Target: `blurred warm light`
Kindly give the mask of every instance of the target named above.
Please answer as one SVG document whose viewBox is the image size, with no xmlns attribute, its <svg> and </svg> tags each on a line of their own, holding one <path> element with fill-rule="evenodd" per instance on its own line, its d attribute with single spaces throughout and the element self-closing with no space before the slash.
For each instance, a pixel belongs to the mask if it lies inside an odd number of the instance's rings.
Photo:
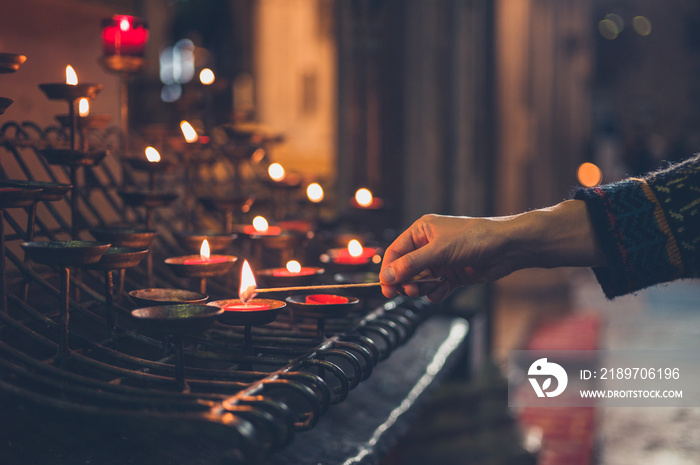
<svg viewBox="0 0 700 465">
<path fill-rule="evenodd" d="M 277 181 L 281 181 L 285 176 L 285 171 L 281 164 L 277 163 L 272 163 L 268 168 L 268 173 L 271 179 Z"/>
<path fill-rule="evenodd" d="M 264 217 L 260 216 L 256 216 L 253 220 L 252 224 L 255 230 L 261 232 L 265 231 L 267 230 L 269 226 L 268 222 Z"/>
<path fill-rule="evenodd" d="M 195 130 L 189 122 L 183 120 L 180 124 L 181 129 L 185 138 L 188 143 L 192 143 L 198 141 L 198 136 Z"/>
<path fill-rule="evenodd" d="M 66 68 L 65 72 L 66 76 L 66 84 L 71 85 L 76 85 L 78 84 L 78 80 L 76 72 L 74 70 L 71 65 L 67 65 Z"/>
<path fill-rule="evenodd" d="M 322 201 L 324 197 L 324 192 L 322 186 L 317 183 L 310 183 L 307 188 L 307 196 L 311 202 L 318 203 Z"/>
<path fill-rule="evenodd" d="M 634 29 L 639 35 L 646 36 L 651 33 L 651 23 L 649 19 L 643 16 L 637 16 L 633 18 L 632 23 Z"/>
<path fill-rule="evenodd" d="M 348 249 L 349 254 L 353 257 L 360 257 L 363 253 L 363 248 L 359 241 L 354 239 L 350 241 L 349 241 L 347 249 Z"/>
<path fill-rule="evenodd" d="M 215 76 L 213 71 L 212 70 L 208 68 L 203 68 L 205 69 L 202 69 L 199 75 L 200 82 L 205 85 L 209 85 L 213 84 L 215 80 Z"/>
<path fill-rule="evenodd" d="M 301 266 L 299 262 L 295 260 L 291 260 L 287 262 L 286 267 L 287 271 L 291 273 L 298 273 L 300 272 L 302 267 Z"/>
<path fill-rule="evenodd" d="M 585 187 L 592 187 L 597 185 L 602 182 L 602 173 L 599 167 L 594 164 L 589 162 L 586 162 L 581 164 L 578 168 L 577 173 L 577 177 L 580 184 Z"/>
<path fill-rule="evenodd" d="M 151 162 L 159 162 L 161 158 L 161 157 L 158 151 L 153 147 L 150 146 L 145 148 L 145 155 L 148 161 Z"/>
<path fill-rule="evenodd" d="M 79 110 L 79 114 L 81 117 L 85 117 L 89 115 L 90 108 L 89 107 L 89 102 L 87 98 L 80 98 L 78 106 Z"/>
<path fill-rule="evenodd" d="M 598 24 L 598 28 L 599 32 L 605 39 L 612 40 L 616 39 L 620 32 L 621 32 L 617 24 L 613 20 L 609 19 L 602 19 Z"/>
<path fill-rule="evenodd" d="M 618 34 L 622 32 L 623 31 L 625 27 L 625 23 L 623 18 L 619 15 L 614 13 L 610 13 L 606 15 L 604 19 L 612 21 L 616 25 Z"/>
<path fill-rule="evenodd" d="M 356 191 L 355 195 L 355 199 L 357 203 L 361 206 L 366 207 L 372 204 L 373 198 L 371 191 L 365 188 L 361 188 Z"/>
<path fill-rule="evenodd" d="M 204 239 L 200 248 L 200 255 L 201 259 L 205 260 L 209 260 L 210 256 L 210 247 L 207 239 Z"/>
<path fill-rule="evenodd" d="M 250 266 L 247 260 L 244 260 L 241 270 L 241 279 L 239 291 L 239 296 L 242 300 L 245 295 L 249 294 L 250 287 L 254 291 L 256 287 L 256 283 L 254 275 Z"/>
<path fill-rule="evenodd" d="M 121 31 L 125 32 L 129 30 L 131 26 L 130 23 L 130 21 L 126 18 L 122 18 L 119 23 L 119 28 L 120 26 Z"/>
</svg>

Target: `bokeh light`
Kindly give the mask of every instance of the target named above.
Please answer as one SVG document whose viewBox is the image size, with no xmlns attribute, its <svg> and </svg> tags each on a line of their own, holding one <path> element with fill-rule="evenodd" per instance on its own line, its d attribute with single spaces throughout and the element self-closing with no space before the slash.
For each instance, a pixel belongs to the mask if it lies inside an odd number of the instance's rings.
<svg viewBox="0 0 700 465">
<path fill-rule="evenodd" d="M 646 36 L 650 34 L 652 29 L 651 22 L 649 19 L 643 16 L 635 16 L 632 21 L 633 28 L 639 35 Z"/>
<path fill-rule="evenodd" d="M 582 186 L 587 187 L 593 187 L 599 185 L 602 181 L 602 173 L 599 167 L 594 164 L 589 162 L 585 162 L 578 167 L 577 174 L 578 181 Z"/>
</svg>

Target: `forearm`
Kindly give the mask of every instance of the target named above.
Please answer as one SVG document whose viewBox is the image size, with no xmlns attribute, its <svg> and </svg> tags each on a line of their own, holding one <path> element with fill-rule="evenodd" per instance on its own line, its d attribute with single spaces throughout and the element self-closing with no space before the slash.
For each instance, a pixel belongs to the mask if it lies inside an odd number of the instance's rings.
<svg viewBox="0 0 700 465">
<path fill-rule="evenodd" d="M 585 202 L 578 200 L 568 200 L 549 208 L 531 211 L 511 217 L 512 226 L 510 233 L 509 248 L 519 268 L 549 268 L 569 266 L 584 267 L 598 267 L 606 265 L 606 258 L 597 240 Z"/>
</svg>

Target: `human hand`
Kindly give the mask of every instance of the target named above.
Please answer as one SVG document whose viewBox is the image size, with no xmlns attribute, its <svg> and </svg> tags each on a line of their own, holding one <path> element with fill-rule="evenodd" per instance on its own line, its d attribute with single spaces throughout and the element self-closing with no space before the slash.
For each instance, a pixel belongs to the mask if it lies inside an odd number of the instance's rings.
<svg viewBox="0 0 700 465">
<path fill-rule="evenodd" d="M 512 216 L 485 218 L 425 215 L 405 231 L 386 249 L 380 273 L 383 294 L 390 298 L 400 290 L 412 297 L 426 295 L 431 301 L 440 302 L 456 288 L 469 284 L 488 282 L 500 279 L 517 270 L 530 267 L 589 266 L 601 266 L 605 264 L 605 258 L 597 243 L 584 202 L 576 200 L 569 200 L 549 208 L 532 211 Z M 410 280 L 415 276 L 427 276 L 444 277 L 445 281 L 436 287 L 428 288 L 413 284 L 399 284 Z"/>
</svg>

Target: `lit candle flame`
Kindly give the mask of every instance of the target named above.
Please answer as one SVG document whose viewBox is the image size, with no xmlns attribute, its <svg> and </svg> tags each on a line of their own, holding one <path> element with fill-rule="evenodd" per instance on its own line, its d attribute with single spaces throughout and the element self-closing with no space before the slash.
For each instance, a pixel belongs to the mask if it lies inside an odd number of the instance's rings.
<svg viewBox="0 0 700 465">
<path fill-rule="evenodd" d="M 353 257 L 357 257 L 361 256 L 363 252 L 363 248 L 359 241 L 358 241 L 354 239 L 348 243 L 348 247 L 347 247 L 349 254 Z"/>
<path fill-rule="evenodd" d="M 81 98 L 78 105 L 79 111 L 79 115 L 82 117 L 87 117 L 89 114 L 90 109 L 89 106 L 89 102 L 87 98 Z"/>
<path fill-rule="evenodd" d="M 151 162 L 158 162 L 162 159 L 158 151 L 153 147 L 150 146 L 145 148 L 145 155 L 148 161 Z"/>
<path fill-rule="evenodd" d="M 271 179 L 275 181 L 281 181 L 285 176 L 285 171 L 281 164 L 277 163 L 272 163 L 268 168 L 268 173 Z"/>
<path fill-rule="evenodd" d="M 256 287 L 257 287 L 254 275 L 250 266 L 247 260 L 244 260 L 241 270 L 241 279 L 239 291 L 239 297 L 242 302 L 245 302 L 251 298 L 255 292 Z"/>
<path fill-rule="evenodd" d="M 599 167 L 591 162 L 586 162 L 581 164 L 578 168 L 577 173 L 577 177 L 580 184 L 585 187 L 593 187 L 599 185 L 602 181 L 602 173 Z"/>
<path fill-rule="evenodd" d="M 66 84 L 71 85 L 76 85 L 78 84 L 78 80 L 76 72 L 74 70 L 71 65 L 67 65 L 66 68 Z"/>
<path fill-rule="evenodd" d="M 298 261 L 294 260 L 287 261 L 286 268 L 290 273 L 299 273 L 301 270 L 301 265 Z"/>
<path fill-rule="evenodd" d="M 210 256 L 210 247 L 208 242 L 207 239 L 204 239 L 200 248 L 200 256 L 202 260 L 209 260 Z"/>
<path fill-rule="evenodd" d="M 267 231 L 269 225 L 267 221 L 264 217 L 260 216 L 256 216 L 253 220 L 252 224 L 255 230 L 261 232 Z"/>
<path fill-rule="evenodd" d="M 361 206 L 366 207 L 372 204 L 373 198 L 371 191 L 365 188 L 361 188 L 356 191 L 355 198 L 356 202 Z"/>
<path fill-rule="evenodd" d="M 119 22 L 119 27 L 121 31 L 125 32 L 129 30 L 131 26 L 130 21 L 126 18 L 122 18 Z"/>
<path fill-rule="evenodd" d="M 209 85 L 213 84 L 215 80 L 215 76 L 214 72 L 210 69 L 209 68 L 206 68 L 202 69 L 199 75 L 200 81 L 203 85 Z"/>
<path fill-rule="evenodd" d="M 311 202 L 318 203 L 322 201 L 324 197 L 324 192 L 322 187 L 317 183 L 311 183 L 307 188 L 307 196 Z"/>
<path fill-rule="evenodd" d="M 180 124 L 180 127 L 187 142 L 190 143 L 195 143 L 198 139 L 198 134 L 189 122 L 183 120 Z"/>
</svg>

